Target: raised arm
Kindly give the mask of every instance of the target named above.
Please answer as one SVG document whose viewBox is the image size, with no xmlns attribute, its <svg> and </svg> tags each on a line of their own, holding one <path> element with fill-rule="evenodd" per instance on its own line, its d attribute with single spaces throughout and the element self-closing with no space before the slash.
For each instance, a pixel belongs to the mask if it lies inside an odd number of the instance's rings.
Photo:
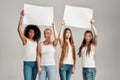
<svg viewBox="0 0 120 80">
<path fill-rule="evenodd" d="M 24 11 L 22 10 L 20 14 L 20 18 L 17 30 L 18 30 L 18 32 L 24 46 L 26 44 L 27 40 L 23 33 L 21 28 L 22 28 L 23 19 L 24 15 Z"/>
<path fill-rule="evenodd" d="M 56 46 L 58 42 L 58 34 L 56 29 L 55 22 L 53 22 L 52 25 L 53 30 L 54 34 L 54 38 L 55 38 L 53 42 L 54 47 L 56 47 Z"/>
<path fill-rule="evenodd" d="M 37 50 L 37 62 L 38 72 L 40 75 L 42 71 L 40 65 L 41 67 L 40 63 L 41 51 L 41 43 L 38 43 Z"/>
<path fill-rule="evenodd" d="M 97 40 L 98 34 L 94 24 L 95 22 L 95 20 L 93 18 L 90 23 L 91 23 L 91 27 L 93 31 L 94 37 L 94 44 L 96 45 L 97 44 Z"/>
<path fill-rule="evenodd" d="M 61 26 L 60 32 L 59 35 L 59 39 L 60 45 L 62 48 L 63 42 L 62 36 L 63 34 L 63 30 L 65 23 L 63 19 Z"/>
</svg>

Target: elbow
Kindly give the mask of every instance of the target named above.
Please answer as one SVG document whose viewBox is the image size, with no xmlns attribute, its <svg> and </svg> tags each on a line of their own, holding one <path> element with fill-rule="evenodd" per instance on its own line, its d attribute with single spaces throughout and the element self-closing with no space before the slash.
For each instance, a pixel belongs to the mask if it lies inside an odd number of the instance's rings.
<svg viewBox="0 0 120 80">
<path fill-rule="evenodd" d="M 17 28 L 17 31 L 19 31 L 19 28 Z"/>
<path fill-rule="evenodd" d="M 18 25 L 17 31 L 20 32 L 21 29 L 20 29 Z"/>
<path fill-rule="evenodd" d="M 98 34 L 95 34 L 95 38 L 98 38 Z"/>
<path fill-rule="evenodd" d="M 39 57 L 37 55 L 36 60 L 37 61 L 39 61 Z"/>
</svg>

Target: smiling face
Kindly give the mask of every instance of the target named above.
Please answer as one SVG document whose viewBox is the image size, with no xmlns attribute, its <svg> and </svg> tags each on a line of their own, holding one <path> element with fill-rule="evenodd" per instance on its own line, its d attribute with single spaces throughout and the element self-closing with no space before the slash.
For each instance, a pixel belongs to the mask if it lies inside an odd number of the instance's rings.
<svg viewBox="0 0 120 80">
<path fill-rule="evenodd" d="M 31 28 L 28 32 L 28 34 L 29 38 L 33 38 L 35 34 L 34 30 L 32 29 Z"/>
<path fill-rule="evenodd" d="M 88 44 L 93 38 L 92 33 L 88 32 L 89 33 L 86 33 L 84 37 L 85 37 L 85 40 Z"/>
<path fill-rule="evenodd" d="M 51 29 L 45 29 L 44 34 L 44 38 L 46 39 L 50 39 L 50 38 L 52 34 L 52 33 Z"/>
</svg>

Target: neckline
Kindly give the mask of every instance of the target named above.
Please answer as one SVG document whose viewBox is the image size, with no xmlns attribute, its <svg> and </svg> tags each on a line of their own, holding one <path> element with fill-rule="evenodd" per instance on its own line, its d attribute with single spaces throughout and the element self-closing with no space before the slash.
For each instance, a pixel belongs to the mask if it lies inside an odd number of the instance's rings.
<svg viewBox="0 0 120 80">
<path fill-rule="evenodd" d="M 44 41 L 43 44 L 44 46 L 51 45 L 51 43 L 48 44 L 44 44 Z"/>
<path fill-rule="evenodd" d="M 28 39 L 30 42 L 35 43 L 37 41 L 33 41 L 28 38 Z"/>
</svg>

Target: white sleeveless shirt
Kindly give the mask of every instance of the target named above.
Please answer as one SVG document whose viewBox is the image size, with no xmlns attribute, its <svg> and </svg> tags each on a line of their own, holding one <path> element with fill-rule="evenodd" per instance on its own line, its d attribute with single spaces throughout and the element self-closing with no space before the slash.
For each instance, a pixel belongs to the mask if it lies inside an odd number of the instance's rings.
<svg viewBox="0 0 120 80">
<path fill-rule="evenodd" d="M 24 61 L 36 61 L 36 53 L 37 55 L 36 51 L 37 47 L 37 42 L 35 42 L 37 41 L 33 42 L 28 39 L 27 38 L 27 43 L 24 45 L 25 51 L 24 57 Z"/>
<path fill-rule="evenodd" d="M 41 66 L 55 65 L 55 60 L 54 56 L 55 52 L 55 49 L 52 43 L 47 45 L 43 45 L 45 44 L 43 42 L 41 45 Z"/>
<path fill-rule="evenodd" d="M 66 57 L 65 58 L 63 63 L 65 64 L 69 64 L 73 65 L 73 57 L 72 48 L 70 44 L 68 46 L 68 52 Z"/>
<path fill-rule="evenodd" d="M 94 51 L 90 51 L 90 52 L 91 53 L 86 55 L 87 47 L 83 47 L 82 50 L 82 56 L 81 54 L 82 62 L 82 66 L 88 68 L 95 68 L 96 67 L 95 62 L 95 57 L 94 59 L 95 53 Z"/>
</svg>

